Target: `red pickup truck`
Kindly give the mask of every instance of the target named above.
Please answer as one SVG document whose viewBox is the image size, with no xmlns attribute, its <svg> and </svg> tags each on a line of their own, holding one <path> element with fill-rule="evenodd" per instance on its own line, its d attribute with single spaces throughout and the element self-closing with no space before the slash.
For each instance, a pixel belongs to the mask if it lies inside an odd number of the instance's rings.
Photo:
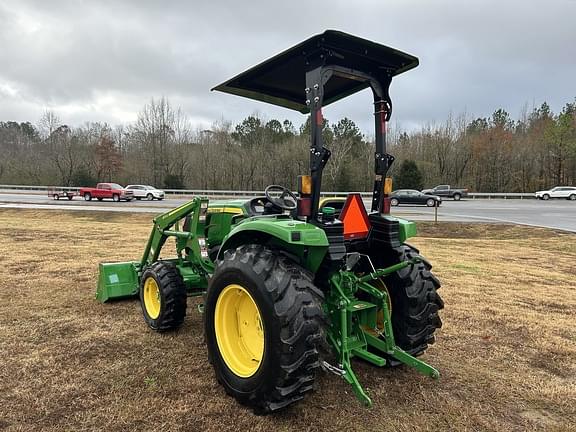
<svg viewBox="0 0 576 432">
<path fill-rule="evenodd" d="M 100 200 L 107 198 L 111 199 L 116 202 L 121 200 L 130 201 L 134 198 L 133 191 L 124 189 L 121 185 L 114 183 L 98 183 L 96 188 L 80 188 L 79 195 L 83 197 L 85 201 L 89 201 L 93 198 Z"/>
</svg>

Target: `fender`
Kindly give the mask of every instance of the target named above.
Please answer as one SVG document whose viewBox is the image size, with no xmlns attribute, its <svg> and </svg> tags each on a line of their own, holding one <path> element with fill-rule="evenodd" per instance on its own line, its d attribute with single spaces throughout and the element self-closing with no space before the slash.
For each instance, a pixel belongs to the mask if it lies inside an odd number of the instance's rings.
<svg viewBox="0 0 576 432">
<path fill-rule="evenodd" d="M 217 260 L 223 259 L 223 255 L 226 250 L 233 249 L 240 245 L 254 243 L 268 245 L 276 249 L 283 250 L 296 257 L 299 264 L 313 273 L 317 271 L 326 253 L 329 244 L 324 230 L 308 223 L 292 219 L 285 216 L 256 216 L 242 221 L 232 229 L 224 239 L 217 255 Z"/>
</svg>

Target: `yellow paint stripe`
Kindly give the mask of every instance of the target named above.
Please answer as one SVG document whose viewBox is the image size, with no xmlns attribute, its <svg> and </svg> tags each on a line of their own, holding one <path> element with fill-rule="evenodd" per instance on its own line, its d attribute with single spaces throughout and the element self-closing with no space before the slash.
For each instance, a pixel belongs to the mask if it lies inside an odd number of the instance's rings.
<svg viewBox="0 0 576 432">
<path fill-rule="evenodd" d="M 238 214 L 242 214 L 244 213 L 242 209 L 238 208 L 230 207 L 209 207 L 207 211 L 209 213 L 227 213 Z"/>
</svg>

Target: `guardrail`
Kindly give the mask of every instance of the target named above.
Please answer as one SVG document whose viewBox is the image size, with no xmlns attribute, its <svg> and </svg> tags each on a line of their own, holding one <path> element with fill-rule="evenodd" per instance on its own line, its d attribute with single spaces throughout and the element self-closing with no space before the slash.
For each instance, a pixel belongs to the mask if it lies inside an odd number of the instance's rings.
<svg viewBox="0 0 576 432">
<path fill-rule="evenodd" d="M 163 189 L 167 195 L 181 195 L 185 196 L 198 195 L 214 198 L 231 198 L 235 197 L 239 198 L 259 196 L 263 195 L 263 191 L 216 190 L 177 189 Z M 490 193 L 474 192 L 468 194 L 468 199 L 534 199 L 534 193 Z M 19 192 L 43 192 L 47 193 L 48 189 L 55 188 L 78 192 L 80 188 L 76 187 L 62 187 L 46 186 L 24 185 L 0 185 L 0 190 L 6 192 L 10 191 Z M 347 196 L 350 192 L 322 192 L 320 196 L 327 197 L 342 197 Z M 373 193 L 369 192 L 359 192 L 363 199 L 371 199 Z"/>
<path fill-rule="evenodd" d="M 486 193 L 477 192 L 473 193 L 469 193 L 467 198 L 478 199 L 535 199 L 534 193 Z"/>
</svg>

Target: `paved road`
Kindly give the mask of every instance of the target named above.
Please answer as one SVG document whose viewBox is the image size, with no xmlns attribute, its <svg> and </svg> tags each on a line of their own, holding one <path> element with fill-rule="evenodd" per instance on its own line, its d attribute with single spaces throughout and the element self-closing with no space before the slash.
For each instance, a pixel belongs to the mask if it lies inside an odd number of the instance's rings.
<svg viewBox="0 0 576 432">
<path fill-rule="evenodd" d="M 476 200 L 464 200 L 459 202 L 445 201 L 438 210 L 438 221 L 485 222 L 501 222 L 544 227 L 576 232 L 576 202 L 564 200 L 541 201 L 537 200 Z M 411 206 L 401 206 L 394 209 L 393 213 L 415 220 L 433 220 L 434 214 L 434 208 L 426 208 Z"/>
<path fill-rule="evenodd" d="M 576 232 L 576 202 L 561 200 L 540 201 L 536 200 L 464 200 L 459 202 L 445 201 L 438 210 L 438 221 L 474 222 L 501 222 L 546 227 Z M 186 202 L 184 198 L 169 198 L 163 201 L 138 201 L 114 203 L 110 201 L 96 201 L 86 202 L 78 198 L 71 201 L 65 200 L 54 201 L 44 195 L 36 194 L 15 194 L 0 192 L 0 208 L 22 208 L 101 211 L 142 212 L 158 213 Z M 420 206 L 402 206 L 393 208 L 392 214 L 412 220 L 434 220 L 434 209 Z"/>
</svg>

